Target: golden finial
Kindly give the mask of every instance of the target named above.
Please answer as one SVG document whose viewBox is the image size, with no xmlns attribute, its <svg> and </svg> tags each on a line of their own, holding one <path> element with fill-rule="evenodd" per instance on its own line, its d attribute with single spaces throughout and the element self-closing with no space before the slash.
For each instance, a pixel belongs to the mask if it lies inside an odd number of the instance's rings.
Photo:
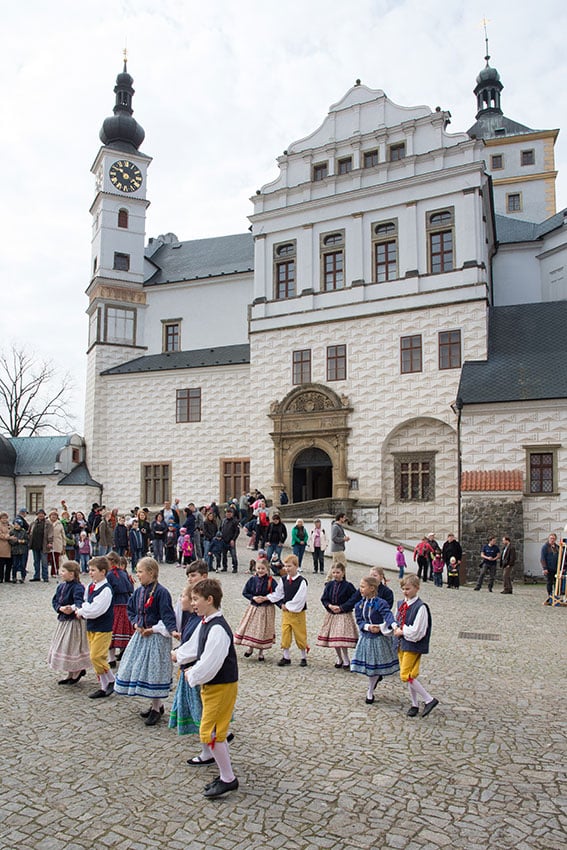
<svg viewBox="0 0 567 850">
<path fill-rule="evenodd" d="M 125 46 L 123 50 L 124 71 L 125 73 L 127 69 L 127 47 Z"/>
</svg>

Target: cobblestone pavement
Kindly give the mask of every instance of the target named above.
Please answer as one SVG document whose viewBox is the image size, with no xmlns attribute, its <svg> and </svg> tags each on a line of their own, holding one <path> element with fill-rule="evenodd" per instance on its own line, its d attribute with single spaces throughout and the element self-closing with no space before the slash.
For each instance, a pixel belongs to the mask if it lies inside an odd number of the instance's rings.
<svg viewBox="0 0 567 850">
<path fill-rule="evenodd" d="M 334 668 L 334 653 L 314 646 L 323 611 L 319 601 L 324 577 L 312 575 L 308 555 L 303 568 L 309 583 L 310 666 L 301 670 L 296 649 L 290 667 L 278 668 L 279 649 L 271 650 L 265 665 L 239 656 L 241 680 L 233 727 L 232 758 L 241 789 L 222 798 L 205 802 L 201 792 L 215 768 L 190 768 L 185 760 L 199 750 L 193 737 L 178 738 L 165 724 L 147 729 L 138 715 L 145 701 L 114 696 L 94 703 L 86 697 L 96 683 L 92 670 L 75 688 L 60 688 L 45 659 L 56 620 L 50 604 L 55 582 L 0 587 L 2 639 L 3 742 L 0 847 L 21 850 L 74 850 L 96 848 L 190 850 L 194 848 L 300 850 L 395 848 L 564 850 L 567 845 L 567 800 L 564 680 L 566 665 L 567 609 L 542 607 L 543 587 L 517 585 L 513 596 L 504 600 L 499 592 L 437 589 L 429 582 L 421 592 L 434 614 L 432 650 L 422 665 L 422 681 L 441 703 L 427 718 L 407 719 L 408 694 L 396 676 L 378 685 L 375 705 L 366 706 L 364 677 Z M 246 605 L 240 592 L 247 577 L 242 565 L 238 574 L 222 574 L 226 616 L 235 628 Z M 161 579 L 176 596 L 184 582 L 183 570 L 164 565 Z M 498 634 L 499 640 L 464 639 L 459 632 Z M 351 565 L 348 577 L 356 583 L 367 570 Z M 247 566 L 249 554 L 243 547 L 240 560 Z M 399 596 L 393 572 L 391 586 Z"/>
</svg>

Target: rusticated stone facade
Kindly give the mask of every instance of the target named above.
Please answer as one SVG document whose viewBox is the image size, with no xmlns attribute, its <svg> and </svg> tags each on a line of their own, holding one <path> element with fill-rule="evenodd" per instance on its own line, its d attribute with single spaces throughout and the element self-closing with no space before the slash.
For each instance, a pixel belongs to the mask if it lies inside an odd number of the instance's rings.
<svg viewBox="0 0 567 850">
<path fill-rule="evenodd" d="M 467 581 L 473 581 L 478 577 L 481 559 L 480 554 L 482 547 L 492 535 L 497 536 L 497 544 L 502 551 L 502 535 L 509 536 L 516 550 L 517 558 L 512 577 L 516 580 L 522 578 L 524 571 L 524 517 L 522 495 L 473 493 L 463 496 L 461 505 L 462 509 L 462 518 L 461 543 L 467 566 Z M 498 563 L 497 578 L 501 579 L 501 569 Z"/>
</svg>

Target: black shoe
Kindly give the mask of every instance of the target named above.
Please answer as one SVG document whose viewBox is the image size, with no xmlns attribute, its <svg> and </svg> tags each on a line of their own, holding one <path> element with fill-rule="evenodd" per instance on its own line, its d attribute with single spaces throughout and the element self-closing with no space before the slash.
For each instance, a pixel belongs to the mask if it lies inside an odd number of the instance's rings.
<svg viewBox="0 0 567 850">
<path fill-rule="evenodd" d="M 205 797 L 212 799 L 234 790 L 238 789 L 239 785 L 238 779 L 236 778 L 230 782 L 223 782 L 220 778 L 212 783 L 211 787 L 207 787 L 204 792 Z"/>
<path fill-rule="evenodd" d="M 434 698 L 429 702 L 425 704 L 422 713 L 422 717 L 426 717 L 440 702 Z"/>
<path fill-rule="evenodd" d="M 205 785 L 204 790 L 206 791 L 213 787 L 213 786 L 216 782 L 220 780 L 220 775 L 211 780 L 208 784 Z"/>
<path fill-rule="evenodd" d="M 281 667 L 290 665 L 291 664 L 291 660 L 287 658 L 283 657 L 277 662 L 277 666 Z"/>
<path fill-rule="evenodd" d="M 226 739 L 227 743 L 231 743 L 234 739 L 234 735 L 233 733 L 229 733 Z"/>
<path fill-rule="evenodd" d="M 480 587 L 474 587 L 474 591 L 480 591 Z"/>
<path fill-rule="evenodd" d="M 304 658 L 303 657 L 300 661 L 299 666 L 302 667 L 307 667 L 307 660 Z"/>
<path fill-rule="evenodd" d="M 41 580 L 38 578 L 33 577 L 35 578 L 30 579 L 30 582 L 38 582 Z"/>
<path fill-rule="evenodd" d="M 115 669 L 117 665 L 116 659 L 111 661 L 109 661 L 109 666 L 111 669 Z"/>
<path fill-rule="evenodd" d="M 419 711 L 419 710 L 418 706 L 413 706 L 413 705 L 408 709 L 407 713 L 407 717 L 414 717 L 418 715 Z"/>
<path fill-rule="evenodd" d="M 99 689 L 89 694 L 89 698 L 93 699 L 104 698 L 108 696 L 107 692 L 105 690 Z"/>
<path fill-rule="evenodd" d="M 105 696 L 110 696 L 114 691 L 114 682 L 111 682 L 106 689 L 105 694 L 107 695 Z"/>
<path fill-rule="evenodd" d="M 151 708 L 143 712 L 140 712 L 140 717 L 144 718 L 148 718 L 149 717 L 152 710 Z M 160 715 L 164 715 L 164 706 L 162 705 L 159 710 Z"/>
<path fill-rule="evenodd" d="M 212 757 L 208 759 L 201 759 L 200 755 L 187 760 L 187 764 L 194 766 L 200 766 L 213 764 L 216 760 Z"/>
<path fill-rule="evenodd" d="M 151 709 L 147 718 L 145 721 L 145 726 L 155 726 L 159 722 L 162 712 Z"/>
<path fill-rule="evenodd" d="M 69 677 L 58 681 L 57 685 L 69 685 L 74 684 L 76 680 L 72 677 Z"/>
<path fill-rule="evenodd" d="M 79 681 L 82 677 L 86 676 L 86 670 L 84 669 L 78 673 L 76 677 L 72 678 L 70 678 L 68 683 L 73 685 L 79 682 Z"/>
<path fill-rule="evenodd" d="M 373 704 L 375 700 L 374 696 L 371 697 L 373 698 L 370 698 L 366 697 L 366 701 L 365 699 L 366 704 Z"/>
<path fill-rule="evenodd" d="M 237 573 L 237 569 L 235 568 L 233 568 L 232 571 L 232 573 Z M 228 789 L 231 790 L 233 789 Z M 223 791 L 222 793 L 224 793 Z"/>
</svg>

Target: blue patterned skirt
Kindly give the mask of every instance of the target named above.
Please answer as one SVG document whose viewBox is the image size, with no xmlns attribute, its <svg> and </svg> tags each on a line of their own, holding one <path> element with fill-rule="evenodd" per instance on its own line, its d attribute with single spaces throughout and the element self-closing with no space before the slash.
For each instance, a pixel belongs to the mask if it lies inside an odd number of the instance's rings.
<svg viewBox="0 0 567 850">
<path fill-rule="evenodd" d="M 191 687 L 186 680 L 183 670 L 180 670 L 178 682 L 169 719 L 169 728 L 176 729 L 179 735 L 194 734 L 199 732 L 200 724 L 202 713 L 202 705 L 199 687 Z"/>
<path fill-rule="evenodd" d="M 166 698 L 171 690 L 172 680 L 172 665 L 171 656 L 172 642 L 171 638 L 155 633 L 149 637 L 143 637 L 139 632 L 135 632 L 123 653 L 116 678 L 114 692 L 120 695 L 135 696 L 149 698 Z"/>
<path fill-rule="evenodd" d="M 394 648 L 392 636 L 362 632 L 357 643 L 351 662 L 351 671 L 368 676 L 386 676 L 391 675 L 399 671 L 399 665 L 397 653 Z"/>
</svg>

